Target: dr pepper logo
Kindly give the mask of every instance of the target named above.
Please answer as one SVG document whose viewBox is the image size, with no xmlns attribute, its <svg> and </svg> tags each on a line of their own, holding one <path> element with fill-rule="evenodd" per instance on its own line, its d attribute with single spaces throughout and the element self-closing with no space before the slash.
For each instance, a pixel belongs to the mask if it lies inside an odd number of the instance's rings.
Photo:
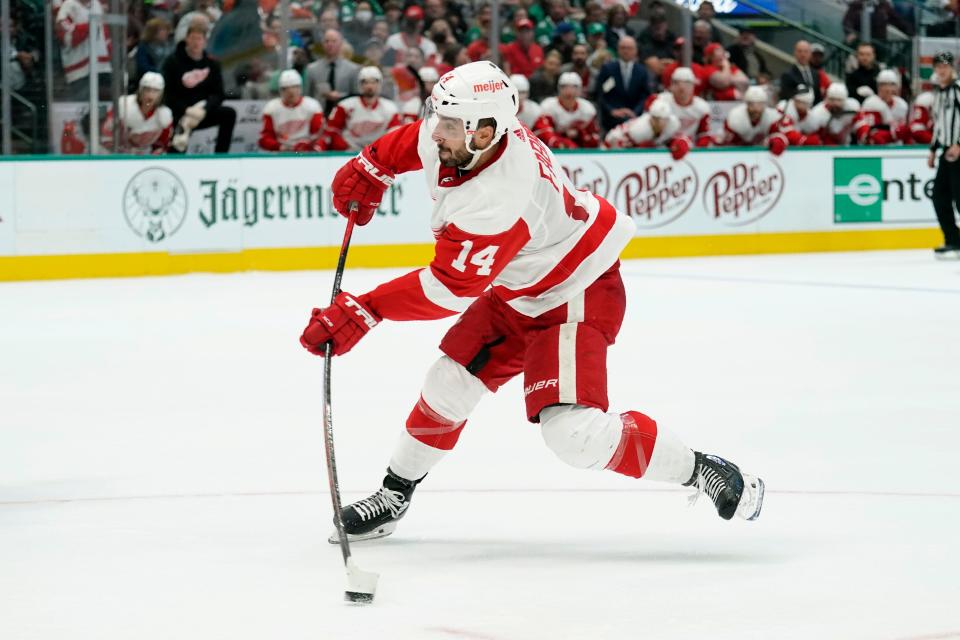
<svg viewBox="0 0 960 640">
<path fill-rule="evenodd" d="M 652 228 L 665 225 L 677 219 L 690 208 L 695 199 L 699 184 L 697 173 L 693 166 L 685 161 L 649 165 L 638 171 L 626 174 L 619 182 L 614 192 L 613 204 L 620 210 L 630 215 L 640 228 Z"/>
<path fill-rule="evenodd" d="M 762 154 L 755 163 L 740 162 L 712 174 L 706 181 L 703 196 L 703 204 L 709 217 L 729 226 L 739 226 L 754 222 L 772 210 L 782 194 L 784 186 L 784 176 L 781 166 L 771 157 Z"/>
</svg>

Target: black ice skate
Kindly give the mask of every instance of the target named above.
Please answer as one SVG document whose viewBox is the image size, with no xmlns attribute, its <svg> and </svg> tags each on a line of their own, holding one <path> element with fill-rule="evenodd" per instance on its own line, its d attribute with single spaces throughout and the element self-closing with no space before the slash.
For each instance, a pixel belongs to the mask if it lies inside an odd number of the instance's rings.
<svg viewBox="0 0 960 640">
<path fill-rule="evenodd" d="M 411 497 L 417 485 L 422 479 L 415 481 L 409 481 L 396 475 L 388 468 L 381 487 L 377 492 L 367 498 L 351 504 L 342 509 L 342 519 L 350 542 L 380 538 L 391 534 L 409 507 Z M 328 540 L 331 544 L 339 544 L 337 533 L 335 530 Z"/>
<path fill-rule="evenodd" d="M 695 452 L 695 468 L 690 480 L 683 486 L 694 486 L 698 490 L 691 498 L 691 505 L 695 502 L 701 493 L 707 494 L 712 500 L 721 518 L 729 520 L 735 515 L 746 520 L 757 520 L 761 510 L 764 494 L 764 484 L 761 478 L 741 473 L 736 465 L 717 456 Z"/>
<path fill-rule="evenodd" d="M 960 245 L 952 244 L 946 244 L 934 249 L 935 258 L 939 260 L 960 260 Z"/>
</svg>

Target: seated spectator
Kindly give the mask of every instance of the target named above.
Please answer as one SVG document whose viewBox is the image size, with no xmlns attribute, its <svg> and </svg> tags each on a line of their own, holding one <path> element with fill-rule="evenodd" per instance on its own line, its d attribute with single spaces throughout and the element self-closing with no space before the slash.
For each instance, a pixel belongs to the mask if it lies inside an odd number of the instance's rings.
<svg viewBox="0 0 960 640">
<path fill-rule="evenodd" d="M 860 104 L 856 99 L 849 97 L 847 89 L 843 83 L 837 82 L 828 86 L 824 101 L 812 107 L 810 118 L 819 125 L 817 134 L 822 145 L 849 145 L 854 124 L 860 108 Z"/>
<path fill-rule="evenodd" d="M 592 103 L 581 97 L 582 82 L 578 74 L 571 72 L 561 74 L 558 83 L 559 96 L 546 98 L 541 104 L 542 114 L 535 124 L 534 132 L 549 148 L 595 148 L 599 146 L 600 138 L 597 125 L 596 110 Z"/>
<path fill-rule="evenodd" d="M 659 78 L 659 84 L 661 88 L 666 88 L 671 86 L 672 80 L 672 73 L 681 66 L 682 53 L 685 41 L 683 37 L 678 37 L 674 42 L 674 60 L 662 66 Z M 701 77 L 703 73 L 702 65 L 695 63 L 691 63 L 690 67 L 686 67 L 692 71 L 695 76 L 695 95 L 699 96 L 704 93 L 706 87 Z"/>
<path fill-rule="evenodd" d="M 716 10 L 714 4 L 709 0 L 703 0 L 697 8 L 697 19 L 705 22 L 709 25 L 711 30 L 710 37 L 710 42 L 722 42 L 720 32 L 713 22 L 716 17 Z"/>
<path fill-rule="evenodd" d="M 427 30 L 431 31 L 435 21 L 442 19 L 448 26 L 452 42 L 465 42 L 467 30 L 462 11 L 461 3 L 447 0 L 424 0 L 423 5 L 425 16 L 425 25 Z M 440 43 L 435 42 L 438 48 L 442 49 Z"/>
<path fill-rule="evenodd" d="M 875 48 L 869 43 L 861 43 L 857 46 L 856 53 L 857 67 L 852 71 L 846 74 L 846 84 L 849 95 L 862 102 L 867 95 L 875 94 L 877 89 L 876 79 L 881 67 L 877 64 Z M 860 87 L 866 87 L 870 90 L 865 95 L 861 95 Z"/>
<path fill-rule="evenodd" d="M 511 74 L 519 74 L 530 78 L 533 74 L 544 62 L 544 54 L 542 48 L 534 42 L 533 23 L 527 19 L 523 19 L 515 24 L 517 32 L 517 37 L 515 41 L 502 47 L 501 56 L 507 72 Z"/>
<path fill-rule="evenodd" d="M 157 155 L 165 153 L 170 142 L 173 130 L 173 116 L 170 109 L 162 104 L 162 100 L 165 83 L 163 77 L 158 73 L 150 71 L 144 74 L 139 80 L 137 93 L 120 97 L 119 102 L 120 141 L 113 140 L 115 114 L 111 106 L 101 129 L 101 143 L 106 151 L 116 153 L 125 153 L 139 155 Z"/>
<path fill-rule="evenodd" d="M 775 109 L 768 106 L 768 94 L 762 87 L 752 86 L 745 92 L 744 103 L 736 106 L 729 112 L 725 121 L 723 134 L 718 143 L 725 146 L 767 146 L 774 155 L 781 155 L 788 145 L 787 135 L 792 129 L 792 123 Z"/>
<path fill-rule="evenodd" d="M 625 7 L 622 4 L 616 3 L 609 7 L 608 17 L 605 32 L 607 47 L 613 51 L 617 50 L 621 38 L 630 37 L 634 42 L 634 46 L 636 46 L 635 37 L 635 32 L 627 25 L 629 17 Z"/>
<path fill-rule="evenodd" d="M 574 47 L 577 43 L 577 34 L 573 26 L 570 22 L 562 22 L 557 25 L 552 39 L 547 48 L 547 51 L 553 50 L 559 52 L 564 64 L 569 63 L 572 58 L 572 52 Z"/>
<path fill-rule="evenodd" d="M 649 78 L 646 70 L 637 58 L 637 43 L 631 36 L 624 36 L 619 39 L 618 50 L 619 59 L 606 63 L 601 69 L 596 79 L 596 88 L 601 114 L 601 124 L 604 130 L 608 130 L 640 114 L 649 92 Z"/>
<path fill-rule="evenodd" d="M 934 94 L 930 91 L 926 91 L 917 96 L 912 107 L 909 124 L 912 140 L 914 144 L 928 144 L 932 141 L 933 123 L 933 117 L 932 113 L 934 98 Z"/>
<path fill-rule="evenodd" d="M 449 45 L 444 52 L 441 63 L 437 67 L 438 74 L 442 76 L 455 68 L 471 61 L 467 53 L 467 49 L 458 43 Z"/>
<path fill-rule="evenodd" d="M 185 152 L 190 134 L 194 129 L 203 129 L 215 126 L 219 127 L 214 152 L 221 154 L 229 152 L 236 116 L 235 110 L 222 104 L 225 96 L 220 62 L 210 58 L 205 49 L 207 40 L 207 21 L 198 19 L 188 27 L 186 38 L 177 45 L 174 53 L 164 62 L 163 73 L 166 89 L 165 102 L 171 109 L 176 128 L 171 147 L 180 153 Z"/>
<path fill-rule="evenodd" d="M 90 15 L 103 15 L 103 8 L 99 0 L 64 0 L 55 14 L 55 32 L 60 45 L 61 59 L 67 85 L 66 96 L 71 101 L 85 101 L 89 99 L 90 49 Z M 111 45 L 108 33 L 104 27 L 97 41 L 96 53 L 99 74 L 111 74 L 111 62 L 109 52 Z"/>
<path fill-rule="evenodd" d="M 429 37 L 437 47 L 437 51 L 433 56 L 425 58 L 425 65 L 434 67 L 442 62 L 442 56 L 447 46 L 458 43 L 452 33 L 451 27 L 447 21 L 443 19 L 438 19 L 433 21 L 428 30 Z"/>
<path fill-rule="evenodd" d="M 271 74 L 265 62 L 259 58 L 253 58 L 250 62 L 239 67 L 235 75 L 236 84 L 240 89 L 240 97 L 244 100 L 258 100 L 263 101 L 271 99 L 274 95 L 271 89 Z"/>
<path fill-rule="evenodd" d="M 465 41 L 468 45 L 478 40 L 489 42 L 490 34 L 489 30 L 492 20 L 492 8 L 488 0 L 485 0 L 478 5 L 475 23 L 466 33 Z"/>
<path fill-rule="evenodd" d="M 418 98 L 422 93 L 423 88 L 419 73 L 420 69 L 424 67 L 424 61 L 422 51 L 416 47 L 410 47 L 404 56 L 405 63 L 394 65 L 391 69 L 391 76 L 396 89 L 395 97 L 400 104 L 414 98 Z"/>
<path fill-rule="evenodd" d="M 706 47 L 714 41 L 712 38 L 712 26 L 709 22 L 702 20 L 696 20 L 693 25 L 691 38 L 692 48 L 692 62 L 699 65 L 705 64 L 704 60 Z"/>
<path fill-rule="evenodd" d="M 323 107 L 325 113 L 329 113 L 338 101 L 355 90 L 359 65 L 341 56 L 344 44 L 342 35 L 337 31 L 332 29 L 324 32 L 322 44 L 324 54 L 306 67 L 307 87 L 306 93 L 319 101 Z"/>
<path fill-rule="evenodd" d="M 368 0 L 361 0 L 356 3 L 352 17 L 348 20 L 344 16 L 344 23 L 342 29 L 342 34 L 346 41 L 356 50 L 360 50 L 365 43 L 372 37 L 371 31 L 375 16 L 372 3 Z"/>
<path fill-rule="evenodd" d="M 591 23 L 587 29 L 587 38 L 588 56 L 587 63 L 595 72 L 599 70 L 601 66 L 613 58 L 613 51 L 609 49 L 605 36 L 605 27 L 599 23 Z"/>
<path fill-rule="evenodd" d="M 795 43 L 794 52 L 795 63 L 780 77 L 780 100 L 788 100 L 796 93 L 798 85 L 805 85 L 814 93 L 814 102 L 819 102 L 822 98 L 822 93 L 819 75 L 810 65 L 811 51 L 810 43 L 804 40 L 800 40 Z"/>
<path fill-rule="evenodd" d="M 707 46 L 705 50 L 705 63 L 699 70 L 701 81 L 704 91 L 704 95 L 715 101 L 730 101 L 739 99 L 749 84 L 749 80 L 741 70 L 730 62 L 726 52 L 721 44 L 714 42 Z"/>
<path fill-rule="evenodd" d="M 810 66 L 814 71 L 815 75 L 819 80 L 819 84 L 821 91 L 821 95 L 825 95 L 826 90 L 831 83 L 830 77 L 824 69 L 825 59 L 825 49 L 823 45 L 819 43 L 811 43 L 811 49 Z"/>
<path fill-rule="evenodd" d="M 40 54 L 34 43 L 20 28 L 20 18 L 13 13 L 10 17 L 10 38 L 11 48 L 9 60 L 9 67 L 11 75 L 10 88 L 14 91 L 20 91 L 34 79 L 41 74 L 33 74 L 40 59 Z M 0 78 L 2 78 L 2 68 L 0 68 Z"/>
<path fill-rule="evenodd" d="M 315 152 L 324 150 L 322 138 L 324 134 L 322 106 L 316 99 L 303 95 L 303 78 L 296 70 L 288 69 L 282 72 L 279 79 L 280 97 L 272 99 L 265 105 L 263 112 L 263 124 L 259 141 L 260 148 L 267 151 L 280 152 Z"/>
<path fill-rule="evenodd" d="M 544 4 L 546 8 L 546 15 L 536 23 L 535 34 L 536 41 L 542 48 L 547 49 L 558 34 L 558 30 L 562 24 L 566 23 L 573 32 L 575 42 L 585 42 L 581 27 L 578 22 L 570 19 L 570 12 L 568 0 L 547 0 Z M 565 33 L 566 28 L 562 28 Z"/>
<path fill-rule="evenodd" d="M 742 70 L 750 80 L 756 81 L 760 74 L 770 75 L 765 58 L 760 54 L 756 47 L 756 39 L 755 32 L 749 28 L 743 28 L 739 33 L 736 43 L 729 48 L 730 62 Z"/>
<path fill-rule="evenodd" d="M 793 130 L 786 134 L 791 146 L 820 146 L 820 141 L 818 133 L 821 124 L 813 118 L 811 108 L 814 101 L 814 95 L 810 88 L 803 84 L 796 86 L 796 93 L 788 100 L 780 100 L 776 109 L 793 123 Z"/>
<path fill-rule="evenodd" d="M 668 23 L 665 18 L 650 19 L 649 26 L 637 37 L 637 43 L 641 53 L 641 60 L 649 57 L 664 58 L 673 58 L 673 44 L 676 39 L 676 35 L 670 31 Z"/>
<path fill-rule="evenodd" d="M 539 104 L 529 98 L 530 87 L 528 79 L 524 76 L 518 74 L 514 74 L 509 77 L 518 91 L 519 103 L 517 117 L 527 128 L 532 130 L 535 124 L 542 114 L 542 110 Z"/>
<path fill-rule="evenodd" d="M 393 54 L 394 64 L 401 64 L 405 62 L 404 57 L 411 47 L 416 47 L 420 49 L 424 59 L 430 59 L 437 54 L 437 48 L 434 42 L 423 36 L 424 16 L 423 8 L 415 4 L 410 4 L 404 12 L 400 31 L 390 36 L 386 42 L 387 55 Z"/>
<path fill-rule="evenodd" d="M 561 73 L 570 72 L 577 73 L 581 79 L 585 94 L 592 94 L 593 90 L 592 80 L 594 75 L 594 71 L 587 63 L 588 52 L 586 44 L 577 44 L 573 48 L 570 62 L 561 66 Z"/>
<path fill-rule="evenodd" d="M 400 105 L 400 117 L 403 124 L 414 122 L 424 117 L 425 111 L 425 102 L 431 94 L 435 85 L 439 79 L 439 74 L 435 68 L 425 66 L 420 68 L 418 73 L 422 86 L 421 92 L 420 96 L 412 97 Z"/>
<path fill-rule="evenodd" d="M 202 19 L 207 21 L 208 29 L 206 34 L 208 39 L 216 23 L 222 16 L 222 12 L 216 5 L 215 0 L 195 0 L 195 9 L 181 16 L 177 24 L 177 28 L 174 34 L 174 39 L 175 43 L 182 41 L 186 36 L 187 30 L 190 24 L 197 19 Z"/>
<path fill-rule="evenodd" d="M 672 71 L 669 90 L 648 98 L 648 105 L 656 100 L 668 105 L 680 124 L 680 132 L 699 146 L 709 146 L 711 142 L 710 125 L 710 106 L 706 101 L 695 95 L 697 81 L 693 71 L 686 67 L 679 67 Z"/>
<path fill-rule="evenodd" d="M 358 151 L 384 134 L 401 124 L 398 108 L 394 102 L 380 96 L 383 75 L 377 67 L 363 67 L 358 74 L 360 95 L 346 98 L 340 101 L 335 108 L 328 122 L 327 133 L 327 149 Z"/>
<path fill-rule="evenodd" d="M 877 77 L 877 93 L 864 99 L 854 125 L 854 133 L 857 143 L 863 145 L 887 145 L 899 142 L 907 144 L 911 143 L 910 128 L 908 123 L 909 111 L 907 103 L 899 96 L 900 80 L 896 72 L 888 69 L 880 72 Z"/>
<path fill-rule="evenodd" d="M 169 22 L 161 18 L 152 18 L 146 23 L 134 56 L 136 72 L 132 82 L 138 84 L 143 74 L 150 72 L 161 72 L 163 61 L 172 53 L 174 46 L 170 41 L 172 28 Z"/>
<path fill-rule="evenodd" d="M 690 139 L 682 133 L 679 119 L 671 111 L 670 106 L 657 98 L 650 106 L 649 110 L 640 116 L 632 119 L 612 129 L 605 138 L 606 145 L 611 148 L 669 148 L 675 160 L 681 160 L 689 151 L 691 146 Z"/>
<path fill-rule="evenodd" d="M 557 84 L 561 71 L 561 57 L 559 53 L 555 51 L 551 51 L 545 58 L 542 66 L 530 76 L 530 90 L 531 98 L 539 102 L 541 102 L 548 97 L 557 95 Z"/>
<path fill-rule="evenodd" d="M 913 26 L 898 15 L 888 0 L 871 0 L 871 11 L 870 15 L 871 37 L 876 40 L 883 41 L 888 40 L 887 29 L 891 24 L 908 36 L 913 35 Z M 847 10 L 842 20 L 842 25 L 845 35 L 845 39 L 848 44 L 856 42 L 860 35 L 861 25 L 861 17 L 864 4 L 863 0 L 850 0 Z"/>
</svg>

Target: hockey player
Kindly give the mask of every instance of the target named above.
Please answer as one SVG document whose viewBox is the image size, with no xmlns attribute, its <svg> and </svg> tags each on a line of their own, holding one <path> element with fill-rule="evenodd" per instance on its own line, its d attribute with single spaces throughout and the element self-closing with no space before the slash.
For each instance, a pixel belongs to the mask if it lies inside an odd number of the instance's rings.
<svg viewBox="0 0 960 640">
<path fill-rule="evenodd" d="M 549 148 L 595 148 L 599 146 L 600 138 L 597 120 L 597 111 L 593 104 L 581 97 L 582 81 L 578 73 L 572 72 L 561 73 L 558 82 L 558 96 L 545 98 L 541 104 L 542 114 L 535 124 L 534 132 Z"/>
<path fill-rule="evenodd" d="M 383 77 L 379 67 L 368 66 L 361 69 L 358 75 L 360 95 L 346 98 L 339 102 L 330 116 L 327 131 L 328 141 L 327 148 L 333 150 L 358 150 L 369 144 L 387 132 L 400 125 L 400 116 L 397 107 L 393 101 L 380 97 Z"/>
<path fill-rule="evenodd" d="M 854 98 L 849 97 L 846 85 L 841 82 L 830 83 L 826 91 L 824 101 L 814 106 L 809 117 L 818 125 L 817 133 L 822 145 L 834 146 L 839 145 L 849 145 L 851 141 L 851 135 L 855 121 L 860 109 L 860 103 Z"/>
<path fill-rule="evenodd" d="M 724 126 L 724 132 L 721 144 L 728 146 L 767 146 L 774 155 L 781 155 L 788 145 L 787 134 L 794 130 L 788 117 L 784 116 L 775 109 L 768 106 L 768 95 L 761 86 L 752 86 L 745 92 L 744 103 L 735 107 L 728 113 Z"/>
<path fill-rule="evenodd" d="M 854 126 L 854 134 L 859 145 L 888 145 L 897 142 L 907 144 L 911 143 L 910 128 L 907 122 L 909 113 L 907 102 L 899 96 L 900 80 L 896 72 L 886 68 L 877 75 L 877 93 L 869 96 L 864 100 Z"/>
<path fill-rule="evenodd" d="M 460 66 L 441 77 L 431 97 L 433 113 L 428 119 L 405 125 L 367 146 L 337 172 L 332 184 L 334 206 L 343 214 L 351 201 L 359 203 L 357 224 L 368 224 L 396 174 L 422 170 L 433 201 L 431 224 L 436 239 L 435 256 L 430 265 L 385 283 L 360 296 L 342 292 L 331 306 L 313 311 L 300 343 L 313 354 L 321 354 L 329 341 L 334 355 L 343 355 L 380 322 L 437 319 L 463 313 L 441 341 L 442 357 L 431 367 L 392 456 L 382 486 L 376 493 L 342 509 L 343 522 L 354 540 L 389 535 L 407 510 L 417 484 L 456 445 L 467 419 L 483 396 L 523 373 L 526 417 L 539 427 L 547 446 L 569 465 L 586 469 L 607 469 L 623 475 L 694 487 L 710 496 L 721 518 L 757 518 L 762 505 L 763 483 L 724 459 L 691 450 L 671 431 L 639 411 L 607 412 L 606 351 L 618 335 L 625 308 L 625 294 L 619 270 L 619 254 L 636 232 L 634 222 L 601 197 L 573 186 L 555 155 L 516 120 L 518 95 L 508 77 L 491 62 L 479 61 Z"/>
<path fill-rule="evenodd" d="M 933 118 L 932 111 L 934 100 L 934 94 L 930 91 L 926 91 L 917 96 L 912 107 L 909 123 L 911 139 L 916 144 L 930 144 L 932 140 L 933 128 Z"/>
<path fill-rule="evenodd" d="M 708 146 L 711 142 L 709 114 L 710 110 L 709 104 L 703 99 L 695 95 L 696 79 L 693 71 L 687 67 L 678 67 L 672 73 L 669 90 L 652 96 L 648 100 L 646 108 L 650 108 L 654 101 L 664 101 L 671 109 L 673 114 L 679 119 L 680 127 L 680 132 L 699 146 Z"/>
<path fill-rule="evenodd" d="M 530 89 L 529 80 L 524 76 L 520 74 L 514 74 L 510 76 L 510 80 L 518 92 L 520 105 L 518 111 L 517 116 L 521 123 L 529 129 L 533 130 L 536 122 L 542 114 L 542 109 L 540 105 L 529 98 L 529 93 Z"/>
<path fill-rule="evenodd" d="M 413 122 L 422 117 L 425 104 L 424 100 L 419 96 L 414 96 L 404 102 L 401 107 L 401 123 L 408 123 Z M 433 87 L 439 79 L 439 74 L 435 68 L 425 66 L 418 69 L 418 75 L 423 85 L 424 95 L 429 96 L 432 91 Z"/>
<path fill-rule="evenodd" d="M 302 93 L 303 82 L 300 73 L 293 69 L 287 69 L 281 73 L 278 81 L 281 97 L 270 100 L 266 105 L 263 112 L 263 126 L 258 145 L 266 151 L 302 152 L 314 152 L 323 151 L 323 114 L 321 105 L 317 100 Z"/>
<path fill-rule="evenodd" d="M 800 83 L 796 88 L 797 93 L 790 99 L 780 101 L 776 107 L 779 112 L 793 123 L 793 129 L 787 135 L 790 146 L 818 146 L 822 143 L 818 134 L 819 124 L 811 116 L 811 110 L 814 100 L 814 93 L 810 88 Z"/>
<path fill-rule="evenodd" d="M 672 113 L 670 105 L 662 98 L 653 102 L 645 113 L 612 129 L 605 138 L 606 146 L 613 148 L 628 148 L 632 147 L 649 148 L 669 148 L 674 159 L 679 161 L 689 152 L 691 144 L 690 139 L 682 133 L 679 119 Z"/>
<path fill-rule="evenodd" d="M 113 139 L 114 117 L 112 107 L 108 112 L 101 130 L 101 141 L 105 149 L 117 153 L 127 153 L 139 155 L 159 155 L 165 152 L 170 142 L 173 131 L 173 117 L 170 109 L 161 104 L 165 84 L 163 76 L 155 72 L 147 72 L 140 79 L 137 93 L 121 97 L 118 104 L 122 143 L 116 145 Z"/>
</svg>

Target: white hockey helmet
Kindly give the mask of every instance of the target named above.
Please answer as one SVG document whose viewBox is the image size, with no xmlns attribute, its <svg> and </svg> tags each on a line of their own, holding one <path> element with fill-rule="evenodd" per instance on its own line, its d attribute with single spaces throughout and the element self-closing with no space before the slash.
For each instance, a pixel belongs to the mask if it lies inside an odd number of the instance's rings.
<svg viewBox="0 0 960 640">
<path fill-rule="evenodd" d="M 899 86 L 900 84 L 900 79 L 897 73 L 891 69 L 885 69 L 880 71 L 876 79 L 877 85 L 884 84 L 893 84 Z"/>
<path fill-rule="evenodd" d="M 845 84 L 840 82 L 834 82 L 829 85 L 825 96 L 830 99 L 845 100 L 849 97 L 849 93 Z"/>
<path fill-rule="evenodd" d="M 373 80 L 379 83 L 382 83 L 383 75 L 380 69 L 375 66 L 368 66 L 361 68 L 358 74 L 358 83 L 362 83 L 364 81 Z"/>
<path fill-rule="evenodd" d="M 529 94 L 530 89 L 529 80 L 524 76 L 520 74 L 512 74 L 509 78 L 513 83 L 519 93 L 525 93 Z"/>
<path fill-rule="evenodd" d="M 743 99 L 745 103 L 761 103 L 768 104 L 769 101 L 767 92 L 762 86 L 754 85 L 748 88 L 744 94 Z"/>
<path fill-rule="evenodd" d="M 138 85 L 140 89 L 147 88 L 162 91 L 165 89 L 165 82 L 163 76 L 156 72 L 146 72 L 141 78 Z"/>
<path fill-rule="evenodd" d="M 441 117 L 454 118 L 462 120 L 465 133 L 465 142 L 467 150 L 474 155 L 473 161 L 465 168 L 471 169 L 484 150 L 473 149 L 472 139 L 480 120 L 492 118 L 496 121 L 496 129 L 491 144 L 496 144 L 504 134 L 519 126 L 516 116 L 519 104 L 518 91 L 499 67 L 488 61 L 478 61 L 462 65 L 443 75 L 434 87 L 430 100 L 433 112 Z"/>
<path fill-rule="evenodd" d="M 558 87 L 563 86 L 573 86 L 582 87 L 582 80 L 578 73 L 572 72 L 563 72 L 559 77 L 558 83 Z"/>
<path fill-rule="evenodd" d="M 793 99 L 807 104 L 808 105 L 812 105 L 815 100 L 815 96 L 812 89 L 803 85 L 799 85 L 798 89 L 802 87 L 802 91 L 800 91 L 793 96 Z"/>
<path fill-rule="evenodd" d="M 281 89 L 291 87 L 302 86 L 302 78 L 299 73 L 299 72 L 294 69 L 287 69 L 280 74 L 278 84 Z"/>
<path fill-rule="evenodd" d="M 667 118 L 673 113 L 670 106 L 664 99 L 656 99 L 651 105 L 648 111 L 651 117 L 662 118 L 660 119 Z"/>
<path fill-rule="evenodd" d="M 695 83 L 695 77 L 691 68 L 687 67 L 677 67 L 673 72 L 671 78 L 671 82 L 684 82 Z"/>
<path fill-rule="evenodd" d="M 439 79 L 439 75 L 436 69 L 433 67 L 424 66 L 419 69 L 418 74 L 421 81 L 426 82 L 437 82 Z"/>
</svg>

